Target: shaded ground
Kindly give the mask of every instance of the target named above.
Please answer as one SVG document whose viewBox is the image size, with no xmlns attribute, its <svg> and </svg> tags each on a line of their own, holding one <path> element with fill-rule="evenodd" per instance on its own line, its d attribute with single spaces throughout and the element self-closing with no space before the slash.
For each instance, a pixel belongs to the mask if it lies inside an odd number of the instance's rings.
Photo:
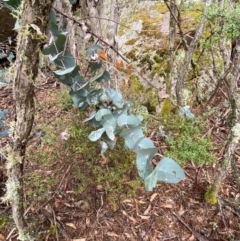
<svg viewBox="0 0 240 241">
<path fill-rule="evenodd" d="M 215 206 L 208 206 L 204 201 L 204 194 L 208 186 L 213 180 L 218 168 L 218 164 L 204 166 L 200 168 L 190 162 L 185 166 L 186 179 L 177 185 L 161 184 L 151 192 L 146 192 L 136 173 L 133 155 L 119 147 L 105 156 L 99 156 L 99 150 L 98 146 L 88 141 L 89 127 L 83 125 L 84 114 L 72 109 L 68 97 L 53 83 L 45 83 L 36 90 L 37 102 L 36 100 L 37 111 L 32 139 L 29 141 L 28 156 L 25 167 L 25 198 L 26 218 L 39 236 L 39 240 L 107 241 L 122 240 L 138 241 L 189 240 L 211 241 L 216 240 L 240 240 L 240 190 L 237 184 L 237 180 L 230 170 L 219 195 L 219 203 Z M 214 107 L 218 113 L 208 117 L 209 125 L 206 131 L 214 140 L 218 159 L 220 160 L 224 150 L 224 144 L 227 133 L 226 124 L 223 119 L 228 109 L 217 98 Z M 0 240 L 16 240 L 16 233 L 11 215 L 11 205 L 0 203 Z M 0 109 L 10 108 L 9 120 L 13 120 L 11 88 L 0 89 Z M 4 166 L 4 158 L 0 158 L 0 195 L 4 195 L 6 176 Z M 61 142 L 60 134 L 65 131 L 70 134 L 70 139 L 65 143 Z M 240 149 L 236 153 L 238 160 L 235 166 L 235 174 L 240 172 Z M 160 146 L 166 145 L 162 140 L 151 135 L 156 144 Z M 0 139 L 0 147 L 2 148 L 7 144 L 8 139 Z"/>
</svg>

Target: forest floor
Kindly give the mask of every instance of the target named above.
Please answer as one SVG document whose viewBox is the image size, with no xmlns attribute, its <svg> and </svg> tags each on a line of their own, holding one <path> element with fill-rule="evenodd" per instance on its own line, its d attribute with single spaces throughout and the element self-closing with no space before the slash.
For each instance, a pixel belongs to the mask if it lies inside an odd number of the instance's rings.
<svg viewBox="0 0 240 241">
<path fill-rule="evenodd" d="M 224 118 L 217 119 L 215 113 L 208 116 L 208 125 L 205 130 L 211 137 L 214 143 L 214 151 L 218 160 L 215 164 L 199 166 L 190 161 L 183 167 L 187 178 L 176 185 L 161 183 L 151 192 L 147 192 L 137 174 L 134 155 L 122 148 L 122 142 L 117 146 L 115 150 L 101 156 L 97 143 L 91 143 L 87 137 L 91 129 L 81 121 L 87 116 L 72 107 L 66 90 L 62 90 L 51 81 L 38 86 L 36 90 L 36 116 L 34 124 L 32 137 L 28 144 L 27 157 L 24 170 L 25 194 L 25 216 L 33 232 L 39 236 L 38 240 L 51 241 L 88 241 L 92 240 L 101 241 L 127 240 L 132 241 L 163 241 L 167 240 L 176 241 L 193 240 L 206 241 L 235 241 L 240 240 L 240 189 L 230 167 L 221 189 L 217 205 L 209 206 L 204 200 L 204 194 L 216 175 L 223 153 L 228 131 Z M 11 215 L 11 204 L 0 203 L 0 240 L 16 240 L 17 234 Z M 0 90 L 0 109 L 10 109 L 7 121 L 14 120 L 13 109 L 12 91 L 10 86 Z M 5 191 L 6 171 L 4 167 L 5 161 L 3 156 L 0 160 L 0 196 L 4 195 Z M 159 152 L 162 156 L 167 145 L 164 140 L 155 136 L 153 130 L 149 130 L 148 134 L 159 147 Z M 218 109 L 222 117 L 229 110 L 216 97 L 212 107 Z M 240 149 L 236 149 L 237 160 L 234 173 L 240 173 Z M 10 139 L 2 138 L 0 142 L 0 148 L 4 148 Z M 67 133 L 71 136 L 66 142 L 62 140 L 61 135 Z M 199 113 L 198 107 L 193 112 Z"/>
</svg>

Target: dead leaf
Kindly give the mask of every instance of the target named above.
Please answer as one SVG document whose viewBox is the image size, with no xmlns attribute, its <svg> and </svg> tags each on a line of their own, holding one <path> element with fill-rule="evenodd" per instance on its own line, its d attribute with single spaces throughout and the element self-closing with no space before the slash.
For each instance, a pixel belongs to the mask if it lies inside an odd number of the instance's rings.
<svg viewBox="0 0 240 241">
<path fill-rule="evenodd" d="M 161 205 L 160 207 L 172 209 L 173 207 L 173 205 L 171 204 L 163 204 L 165 205 Z"/>
<path fill-rule="evenodd" d="M 139 215 L 138 215 L 141 219 L 146 220 L 148 220 L 150 217 L 151 216 Z"/>
<path fill-rule="evenodd" d="M 89 226 L 90 224 L 90 218 L 88 217 L 86 217 L 86 225 Z"/>
<path fill-rule="evenodd" d="M 130 85 L 130 81 L 127 77 L 126 79 L 125 77 L 124 82 L 125 87 L 129 87 Z"/>
<path fill-rule="evenodd" d="M 199 201 L 193 200 L 195 199 L 190 198 L 190 202 L 194 204 L 199 204 Z"/>
<path fill-rule="evenodd" d="M 118 237 L 120 236 L 115 233 L 111 232 L 107 232 L 107 235 L 111 237 Z"/>
<path fill-rule="evenodd" d="M 64 202 L 63 204 L 67 207 L 72 207 L 74 206 L 68 203 Z"/>
<path fill-rule="evenodd" d="M 127 74 L 130 75 L 134 72 L 135 68 L 133 64 L 131 63 L 132 64 L 128 64 L 127 69 Z"/>
<path fill-rule="evenodd" d="M 146 72 L 146 67 L 142 67 L 144 68 L 141 68 L 140 73 L 141 76 L 144 76 Z"/>
<path fill-rule="evenodd" d="M 128 216 L 128 217 L 133 223 L 137 223 L 137 220 L 131 216 Z"/>
<path fill-rule="evenodd" d="M 179 216 L 183 215 L 185 211 L 184 210 L 182 205 L 181 205 L 179 210 L 178 213 Z"/>
<path fill-rule="evenodd" d="M 72 239 L 72 241 L 86 241 L 86 238 L 81 238 L 79 239 Z"/>
<path fill-rule="evenodd" d="M 124 215 L 130 219 L 133 223 L 137 223 L 137 220 L 131 216 L 127 214 L 123 209 L 122 211 L 123 215 Z"/>
<path fill-rule="evenodd" d="M 189 241 L 194 241 L 195 239 L 195 235 L 194 237 L 193 233 L 189 239 Z"/>
<path fill-rule="evenodd" d="M 124 68 L 124 64 L 122 60 L 118 61 L 117 60 L 114 64 L 114 67 L 119 70 L 123 70 Z"/>
<path fill-rule="evenodd" d="M 125 234 L 127 238 L 131 238 L 133 236 L 128 233 L 123 233 Z"/>
<path fill-rule="evenodd" d="M 122 211 L 123 215 L 124 215 L 128 217 L 128 215 L 123 209 Z"/>
<path fill-rule="evenodd" d="M 0 235 L 0 241 L 4 241 L 5 239 L 5 238 L 1 233 Z"/>
<path fill-rule="evenodd" d="M 55 208 L 58 210 L 62 205 L 62 201 L 57 199 L 56 199 L 54 203 Z"/>
<path fill-rule="evenodd" d="M 130 199 L 126 199 L 121 202 L 125 203 L 132 203 L 132 200 Z"/>
<path fill-rule="evenodd" d="M 70 138 L 70 134 L 68 133 L 68 129 L 66 129 L 66 130 L 60 133 L 60 138 L 59 139 L 62 144 L 63 144 Z"/>
<path fill-rule="evenodd" d="M 99 50 L 97 53 L 100 58 L 106 61 L 108 61 L 108 58 L 103 50 Z"/>
<path fill-rule="evenodd" d="M 71 223 L 66 223 L 66 225 L 74 229 L 76 229 L 76 228 L 75 224 Z"/>
<path fill-rule="evenodd" d="M 144 211 L 143 215 L 147 215 L 151 209 L 151 204 L 149 204 L 149 205 L 145 211 Z"/>
<path fill-rule="evenodd" d="M 75 203 L 74 203 L 76 207 L 80 208 L 84 211 L 88 211 L 90 208 L 90 207 L 89 203 L 83 200 L 81 200 L 79 201 Z"/>
<path fill-rule="evenodd" d="M 158 193 L 153 193 L 150 198 L 150 202 L 152 202 L 158 195 Z"/>
<path fill-rule="evenodd" d="M 108 160 L 106 156 L 102 153 L 99 155 L 102 157 L 102 161 L 100 161 L 101 166 L 102 165 L 106 165 L 108 162 Z"/>
</svg>

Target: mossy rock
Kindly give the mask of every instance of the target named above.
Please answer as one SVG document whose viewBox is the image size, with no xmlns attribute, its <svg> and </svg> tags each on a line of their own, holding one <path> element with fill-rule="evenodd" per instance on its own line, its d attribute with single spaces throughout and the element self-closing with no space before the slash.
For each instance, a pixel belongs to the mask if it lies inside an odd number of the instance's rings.
<svg viewBox="0 0 240 241">
<path fill-rule="evenodd" d="M 158 106 L 159 102 L 158 96 L 157 95 L 157 91 L 152 89 L 153 88 L 148 88 L 144 87 L 137 76 L 133 74 L 134 75 L 131 75 L 129 79 L 131 84 L 129 89 L 126 91 L 127 96 L 131 97 L 132 100 L 138 103 L 136 104 L 139 106 L 141 106 L 142 105 L 146 107 L 149 113 L 150 112 L 156 112 L 156 107 Z"/>
<path fill-rule="evenodd" d="M 170 98 L 168 98 L 164 100 L 162 104 L 162 106 L 160 112 L 161 116 L 165 116 L 170 114 L 172 110 L 172 104 Z"/>
<path fill-rule="evenodd" d="M 134 38 L 129 40 L 126 42 L 126 45 L 134 45 L 136 43 L 137 39 Z"/>
<path fill-rule="evenodd" d="M 212 205 L 216 205 L 218 201 L 217 200 L 217 195 L 213 190 L 212 188 L 209 188 L 206 193 L 205 192 L 204 198 L 207 203 L 207 204 Z"/>
<path fill-rule="evenodd" d="M 152 9 L 162 14 L 164 14 L 169 11 L 165 3 L 161 2 L 157 3 L 156 2 L 155 7 L 154 5 Z"/>
</svg>

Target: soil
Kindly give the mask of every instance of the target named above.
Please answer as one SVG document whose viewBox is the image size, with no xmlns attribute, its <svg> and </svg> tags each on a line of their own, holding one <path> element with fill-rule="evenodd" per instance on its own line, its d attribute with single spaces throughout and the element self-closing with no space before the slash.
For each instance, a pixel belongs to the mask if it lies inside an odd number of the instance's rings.
<svg viewBox="0 0 240 241">
<path fill-rule="evenodd" d="M 176 185 L 161 183 L 151 192 L 147 192 L 142 184 L 137 187 L 134 197 L 118 193 L 114 206 L 109 197 L 114 191 L 106 192 L 107 181 L 101 185 L 92 183 L 80 192 L 77 188 L 79 181 L 74 174 L 77 169 L 84 172 L 90 166 L 85 154 L 86 150 L 72 152 L 71 159 L 65 145 L 57 138 L 50 144 L 43 141 L 44 137 L 38 136 L 29 140 L 28 155 L 25 165 L 25 173 L 28 186 L 25 186 L 25 193 L 34 192 L 32 182 L 37 181 L 26 176 L 34 173 L 35 177 L 40 176 L 46 176 L 45 182 L 40 183 L 39 188 L 43 187 L 44 198 L 38 201 L 34 195 L 26 195 L 26 210 L 25 215 L 30 225 L 34 226 L 35 233 L 39 234 L 39 240 L 84 241 L 94 240 L 99 241 L 116 241 L 120 240 L 139 241 L 163 241 L 167 240 L 178 241 L 182 240 L 221 241 L 240 240 L 240 190 L 231 168 L 226 176 L 219 195 L 218 204 L 213 206 L 208 206 L 204 200 L 204 194 L 208 186 L 212 183 L 220 165 L 224 149 L 224 143 L 228 130 L 224 118 L 218 119 L 215 114 L 208 117 L 209 125 L 205 132 L 211 135 L 216 147 L 215 153 L 219 161 L 212 165 L 203 165 L 201 168 L 190 162 L 183 168 L 187 178 Z M 58 97 L 61 90 L 52 82 L 47 82 L 36 88 L 36 103 L 37 109 L 34 128 L 39 125 L 54 126 L 57 120 L 67 124 L 71 115 L 75 110 L 53 104 Z M 0 217 L 6 215 L 7 221 L 4 225 L 0 223 L 0 240 L 16 240 L 17 235 L 11 215 L 11 204 L 0 203 Z M 14 120 L 13 103 L 10 86 L 0 90 L 0 109 L 9 108 L 10 112 L 7 121 Z M 5 191 L 6 171 L 4 167 L 5 158 L 1 157 L 0 161 L 1 165 L 0 174 L 0 195 L 3 196 Z M 56 149 L 58 153 L 50 165 L 41 164 L 41 160 L 35 160 L 34 155 L 40 152 L 49 158 Z M 211 107 L 217 108 L 223 117 L 228 109 L 222 103 L 223 94 L 219 93 Z M 236 149 L 237 160 L 234 173 L 240 173 L 240 150 Z M 9 139 L 0 139 L 1 149 L 8 143 Z M 108 156 L 108 164 L 100 164 L 107 171 L 112 160 Z M 136 172 L 129 174 L 129 179 L 137 178 Z M 195 107 L 195 113 L 199 112 L 199 107 Z M 162 140 L 154 139 L 155 143 Z M 95 156 L 100 156 L 98 151 Z M 164 143 L 158 143 L 160 147 Z M 47 180 L 53 180 L 47 184 Z"/>
</svg>

